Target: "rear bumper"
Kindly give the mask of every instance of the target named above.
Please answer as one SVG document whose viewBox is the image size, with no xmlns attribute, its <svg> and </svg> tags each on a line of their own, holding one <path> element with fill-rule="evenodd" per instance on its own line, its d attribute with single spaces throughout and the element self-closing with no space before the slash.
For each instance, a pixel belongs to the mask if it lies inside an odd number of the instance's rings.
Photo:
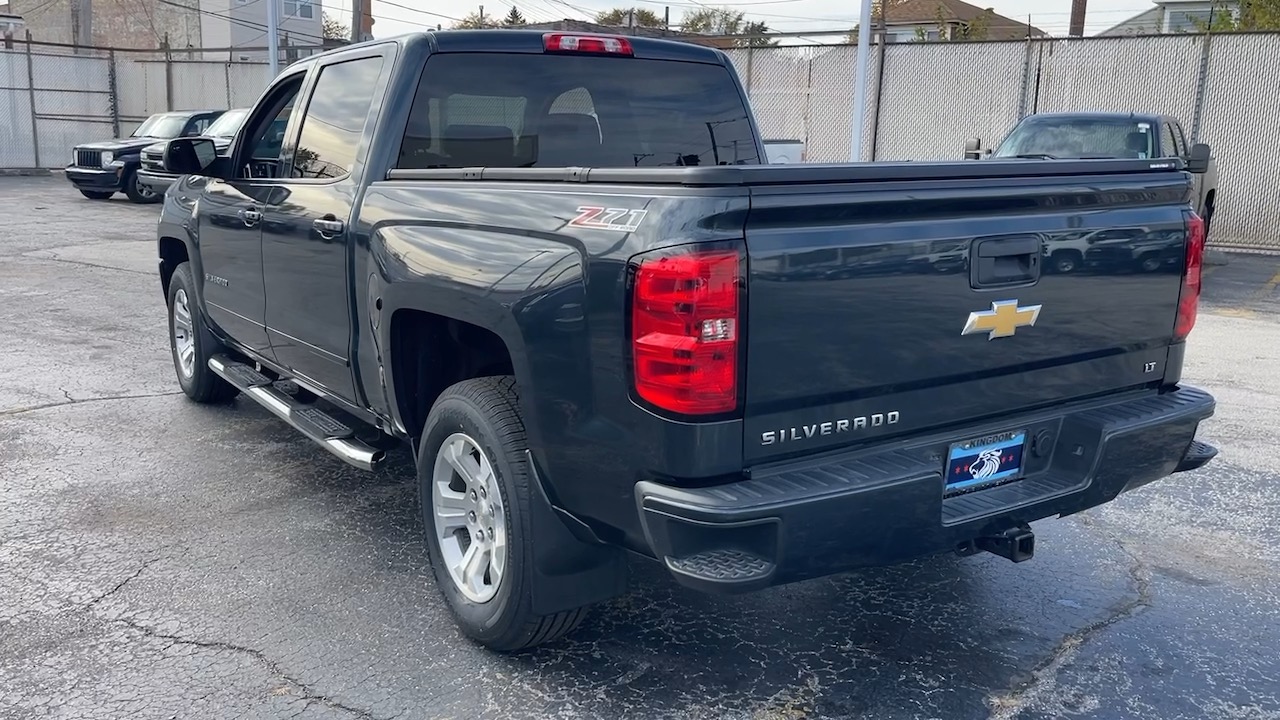
<svg viewBox="0 0 1280 720">
<path fill-rule="evenodd" d="M 1199 389 L 1184 387 L 1164 394 L 1128 395 L 1125 399 L 1085 403 L 990 423 L 952 433 L 902 441 L 883 447 L 753 470 L 743 481 L 697 489 L 679 488 L 648 481 L 636 483 L 635 498 L 649 547 L 681 583 L 704 590 L 722 592 L 750 590 L 867 566 L 891 564 L 963 547 L 1043 518 L 1074 513 L 1109 502 L 1120 494 L 1174 473 L 1203 467 L 1217 451 L 1194 440 L 1199 423 L 1214 413 L 1214 398 Z M 1009 429 L 1026 429 L 1036 444 L 1028 444 L 1025 478 L 1012 483 L 953 497 L 943 497 L 943 468 L 946 448 L 953 442 Z"/>
<path fill-rule="evenodd" d="M 94 191 L 119 191 L 121 187 L 121 173 L 115 169 L 99 169 L 68 166 L 64 171 L 68 180 L 79 189 Z"/>
</svg>

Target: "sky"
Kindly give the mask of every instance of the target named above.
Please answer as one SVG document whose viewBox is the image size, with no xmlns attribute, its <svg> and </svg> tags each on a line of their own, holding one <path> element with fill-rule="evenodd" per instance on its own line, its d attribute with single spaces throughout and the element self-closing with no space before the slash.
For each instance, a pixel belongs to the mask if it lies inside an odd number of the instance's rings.
<svg viewBox="0 0 1280 720">
<path fill-rule="evenodd" d="M 660 0 L 635 0 L 612 2 L 605 0 L 483 0 L 485 15 L 504 16 L 515 5 L 529 22 L 556 20 L 565 18 L 590 19 L 594 12 L 620 7 L 648 8 L 661 15 L 668 6 L 674 26 L 685 11 L 702 6 L 727 6 L 745 12 L 748 19 L 765 22 L 772 30 L 788 32 L 847 29 L 856 23 L 860 7 L 856 2 L 835 0 L 727 0 L 719 4 L 711 0 L 682 0 L 667 2 Z M 478 10 L 479 2 L 472 0 L 373 0 L 374 36 L 385 37 L 433 27 L 438 23 L 447 28 L 458 18 Z M 1071 0 L 975 0 L 974 4 L 993 8 L 997 13 L 1022 20 L 1031 14 L 1032 24 L 1053 35 L 1067 35 Z M 1086 18 L 1086 35 L 1099 32 L 1153 6 L 1152 0 L 1091 0 Z M 350 24 L 351 0 L 321 0 L 327 13 L 342 17 L 344 24 Z"/>
</svg>

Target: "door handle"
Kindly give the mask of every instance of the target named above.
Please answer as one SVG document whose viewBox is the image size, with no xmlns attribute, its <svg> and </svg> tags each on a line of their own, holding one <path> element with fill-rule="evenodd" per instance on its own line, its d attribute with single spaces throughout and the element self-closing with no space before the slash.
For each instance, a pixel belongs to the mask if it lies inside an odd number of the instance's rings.
<svg viewBox="0 0 1280 720">
<path fill-rule="evenodd" d="M 331 216 L 327 216 L 323 218 L 317 219 L 313 222 L 313 226 L 318 233 L 323 237 L 330 239 L 340 234 L 344 231 L 345 225 L 343 221 L 335 219 Z"/>
<path fill-rule="evenodd" d="M 258 224 L 262 218 L 262 214 L 259 210 L 253 209 L 240 209 L 237 214 L 246 227 L 252 227 Z"/>
</svg>

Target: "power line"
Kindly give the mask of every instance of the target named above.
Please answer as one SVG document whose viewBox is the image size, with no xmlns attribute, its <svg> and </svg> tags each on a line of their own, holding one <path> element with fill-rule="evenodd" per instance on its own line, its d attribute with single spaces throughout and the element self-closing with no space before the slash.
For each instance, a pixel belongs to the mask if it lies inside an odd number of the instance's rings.
<svg viewBox="0 0 1280 720">
<path fill-rule="evenodd" d="M 159 3 L 190 11 L 194 11 L 200 14 L 224 20 L 232 24 L 258 31 L 265 35 L 268 30 L 266 25 L 253 22 L 181 4 L 172 0 L 158 0 Z M 282 32 L 288 33 L 292 37 L 299 37 L 317 41 L 318 44 L 323 44 L 323 37 L 299 31 L 287 30 Z"/>
<path fill-rule="evenodd" d="M 423 14 L 456 22 L 462 19 L 454 17 L 412 7 L 388 0 L 378 0 L 381 4 Z M 407 22 L 403 20 L 393 20 L 399 22 Z M 383 18 L 390 20 L 390 18 Z"/>
</svg>

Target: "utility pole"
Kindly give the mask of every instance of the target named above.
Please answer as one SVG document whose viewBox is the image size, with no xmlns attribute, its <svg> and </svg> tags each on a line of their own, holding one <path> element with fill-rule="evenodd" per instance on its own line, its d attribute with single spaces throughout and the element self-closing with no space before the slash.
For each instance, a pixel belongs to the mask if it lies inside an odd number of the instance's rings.
<svg viewBox="0 0 1280 720">
<path fill-rule="evenodd" d="M 862 0 L 856 60 L 856 71 L 854 105 L 851 121 L 851 145 L 849 153 L 850 162 L 859 162 L 861 158 L 861 150 L 864 131 L 867 88 L 867 76 L 870 47 L 870 31 L 872 8 L 872 0 Z"/>
<path fill-rule="evenodd" d="M 80 54 L 81 36 L 81 7 L 80 0 L 71 0 L 69 10 L 70 8 L 72 44 L 74 47 L 73 53 Z"/>
<path fill-rule="evenodd" d="M 478 15 L 480 28 L 483 28 L 485 24 L 484 21 L 484 6 L 479 4 L 479 11 Z"/>
<path fill-rule="evenodd" d="M 351 39 L 351 43 L 359 43 L 364 39 L 362 35 L 364 10 L 364 3 L 369 0 L 352 0 Z"/>
<path fill-rule="evenodd" d="M 1069 31 L 1069 36 L 1074 37 L 1082 37 L 1083 35 L 1086 17 L 1087 4 L 1087 0 L 1073 0 L 1071 8 Z"/>
<path fill-rule="evenodd" d="M 268 60 L 270 76 L 269 80 L 274 80 L 279 72 L 279 5 L 281 0 L 265 0 L 267 4 L 267 34 L 269 59 Z"/>
</svg>

